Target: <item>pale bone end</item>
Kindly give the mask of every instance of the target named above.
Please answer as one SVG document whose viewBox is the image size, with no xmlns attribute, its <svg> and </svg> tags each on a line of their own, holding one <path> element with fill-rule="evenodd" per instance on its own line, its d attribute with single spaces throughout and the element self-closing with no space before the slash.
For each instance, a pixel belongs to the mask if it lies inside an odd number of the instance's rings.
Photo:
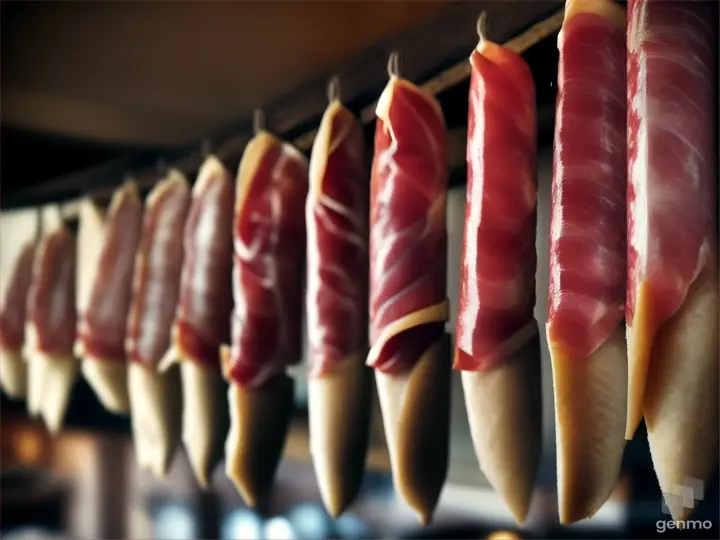
<svg viewBox="0 0 720 540">
<path fill-rule="evenodd" d="M 115 414 L 124 415 L 129 414 L 130 406 L 128 392 L 127 362 L 123 361 L 105 360 L 86 357 L 83 361 L 81 367 L 82 374 L 105 409 Z"/>
<path fill-rule="evenodd" d="M 718 466 L 719 444 L 719 376 L 718 367 L 720 360 L 718 345 L 718 285 L 716 273 L 708 272 L 699 277 L 691 287 L 685 301 L 678 312 L 658 330 L 654 343 L 649 368 L 643 411 L 646 423 L 651 454 L 658 481 L 674 521 L 684 521 L 688 519 L 704 494 L 712 477 Z"/>
<path fill-rule="evenodd" d="M 539 335 L 537 331 L 518 351 L 486 371 L 479 372 L 463 371 L 461 376 L 471 436 L 480 468 L 489 482 L 502 498 L 517 522 L 522 524 L 527 516 L 538 466 L 542 443 L 542 429 L 541 368 Z"/>
<path fill-rule="evenodd" d="M 225 444 L 226 475 L 232 480 L 243 499 L 251 507 L 257 506 L 258 502 L 269 493 L 282 455 L 294 406 L 294 384 L 292 379 L 284 374 L 258 389 L 246 389 L 234 383 L 230 384 L 228 395 L 230 419 L 230 430 Z"/>
<path fill-rule="evenodd" d="M 219 367 L 204 366 L 190 360 L 183 360 L 179 364 L 182 383 L 183 403 L 182 440 L 186 449 L 191 467 L 199 484 L 203 487 L 207 487 L 211 473 L 222 458 L 224 437 L 227 432 L 228 416 L 224 389 L 225 385 Z"/>
<path fill-rule="evenodd" d="M 78 372 L 78 362 L 74 357 L 70 356 L 61 357 L 41 354 L 34 361 L 42 365 L 45 372 L 44 379 L 43 397 L 41 408 L 42 417 L 49 431 L 53 434 L 58 433 L 62 425 L 68 405 L 72 389 L 77 378 Z"/>
<path fill-rule="evenodd" d="M 622 324 L 596 351 L 586 358 L 572 358 L 553 345 L 549 336 L 555 403 L 559 517 L 561 524 L 568 524 L 593 516 L 606 502 L 619 479 L 624 449 L 627 399 L 627 360 L 624 328 Z"/>
<path fill-rule="evenodd" d="M 20 351 L 12 350 L 4 348 L 0 348 L 0 381 L 5 392 L 11 399 L 21 399 L 26 397 L 28 381 L 27 366 Z"/>
<path fill-rule="evenodd" d="M 128 386 L 133 437 L 138 465 L 142 468 L 149 468 L 156 477 L 163 477 L 167 472 L 180 440 L 181 420 L 181 391 L 179 374 L 176 368 L 161 374 L 136 362 L 131 362 L 128 368 Z"/>
<path fill-rule="evenodd" d="M 372 370 L 364 365 L 365 353 L 358 353 L 345 358 L 336 365 L 331 372 L 320 377 L 313 377 L 308 379 L 308 397 L 310 449 L 321 495 L 324 505 L 333 518 L 339 517 L 358 495 L 364 474 L 369 439 L 372 381 Z"/>
<path fill-rule="evenodd" d="M 27 348 L 24 357 L 27 364 L 27 375 L 28 379 L 27 392 L 27 407 L 28 413 L 31 418 L 39 418 L 42 412 L 46 378 L 46 364 L 39 359 L 40 354 L 31 348 Z"/>
<path fill-rule="evenodd" d="M 650 356 L 654 334 L 651 316 L 652 307 L 649 286 L 647 282 L 643 282 L 639 285 L 636 297 L 636 309 L 632 320 L 627 329 L 628 371 L 628 389 L 626 429 L 625 436 L 626 440 L 632 440 L 637 429 L 643 417 L 642 410 L 650 360 Z"/>
<path fill-rule="evenodd" d="M 402 375 L 388 375 L 376 370 L 376 381 L 395 487 L 399 495 L 417 514 L 422 524 L 429 524 L 447 476 L 449 455 L 450 398 L 451 373 L 450 338 L 445 333 L 419 360 L 410 373 Z"/>
</svg>

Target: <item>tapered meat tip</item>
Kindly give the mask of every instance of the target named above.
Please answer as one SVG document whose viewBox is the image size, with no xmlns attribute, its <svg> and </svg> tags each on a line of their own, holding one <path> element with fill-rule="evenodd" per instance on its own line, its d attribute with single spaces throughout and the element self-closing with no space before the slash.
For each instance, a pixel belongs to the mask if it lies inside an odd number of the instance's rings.
<svg viewBox="0 0 720 540">
<path fill-rule="evenodd" d="M 649 368 L 643 410 L 652 457 L 660 486 L 674 520 L 683 521 L 689 518 L 717 468 L 719 451 L 717 430 L 720 423 L 718 401 L 719 391 L 718 387 L 720 358 L 718 346 L 718 276 L 714 268 L 709 268 L 691 287 L 683 305 L 673 318 L 664 325 L 653 344 L 653 354 Z M 680 493 L 688 488 L 696 491 L 691 505 Z"/>
<path fill-rule="evenodd" d="M 260 389 L 247 389 L 235 384 L 231 384 L 228 393 L 231 427 L 226 440 L 225 455 L 227 476 L 231 479 L 244 500 L 249 506 L 254 507 L 269 494 L 285 444 L 294 404 L 294 384 L 291 378 L 282 374 Z"/>
<path fill-rule="evenodd" d="M 607 500 L 618 481 L 624 448 L 624 434 L 627 391 L 627 367 L 624 328 L 620 327 L 589 357 L 579 359 L 564 351 L 560 346 L 551 344 L 551 353 L 556 416 L 556 439 L 558 471 L 558 487 L 560 522 L 566 524 L 593 516 Z"/>
<path fill-rule="evenodd" d="M 128 385 L 130 389 L 131 423 L 137 463 L 141 468 L 147 468 L 158 478 L 165 476 L 169 468 L 180 440 L 181 418 L 181 392 L 178 368 L 174 367 L 162 374 L 157 373 L 136 362 L 132 362 L 128 369 Z"/>
<path fill-rule="evenodd" d="M 183 404 L 182 427 L 182 441 L 186 449 L 192 469 L 200 485 L 206 487 L 213 469 L 222 457 L 223 445 L 228 424 L 227 415 L 226 388 L 219 369 L 211 369 L 192 361 L 183 361 L 179 366 L 182 384 Z"/>
<path fill-rule="evenodd" d="M 369 437 L 371 402 L 372 371 L 364 365 L 365 352 L 361 352 L 334 365 L 332 371 L 320 377 L 313 377 L 308 380 L 310 443 L 310 449 L 323 503 L 332 517 L 338 518 L 357 496 L 364 475 Z"/>
<path fill-rule="evenodd" d="M 445 335 L 422 355 L 408 377 L 375 372 L 386 437 L 391 462 L 394 485 L 400 496 L 415 511 L 422 525 L 429 524 L 447 476 L 449 453 L 450 395 L 450 337 Z"/>
</svg>

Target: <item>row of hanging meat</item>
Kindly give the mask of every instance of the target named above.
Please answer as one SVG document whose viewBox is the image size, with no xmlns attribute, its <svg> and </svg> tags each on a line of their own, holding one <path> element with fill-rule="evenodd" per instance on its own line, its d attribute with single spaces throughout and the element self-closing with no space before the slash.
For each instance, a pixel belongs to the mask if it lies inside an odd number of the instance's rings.
<svg viewBox="0 0 720 540">
<path fill-rule="evenodd" d="M 535 96 L 532 75 L 522 57 L 484 38 L 481 17 L 479 46 L 472 52 L 467 155 L 467 196 L 458 319 L 453 353 L 448 334 L 446 201 L 448 173 L 444 118 L 438 101 L 393 71 L 378 103 L 372 175 L 368 180 L 361 128 L 355 117 L 335 98 L 324 114 L 309 161 L 296 149 L 261 129 L 247 146 L 235 182 L 218 158 L 207 158 L 193 187 L 175 170 L 154 188 L 143 205 L 133 182 L 118 188 L 105 215 L 89 200 L 82 202 L 78 243 L 64 227 L 47 234 L 37 246 L 28 246 L 18 261 L 2 320 L 3 374 L 24 357 L 30 365 L 29 408 L 58 429 L 77 364 L 103 404 L 112 411 L 131 414 L 138 461 L 162 475 L 180 432 L 198 480 L 204 485 L 225 444 L 226 472 L 250 505 L 268 491 L 284 445 L 293 406 L 293 385 L 285 369 L 301 359 L 303 313 L 308 327 L 310 447 L 323 499 L 332 515 L 339 515 L 355 498 L 363 473 L 367 446 L 372 372 L 376 380 L 396 489 L 423 521 L 429 521 L 448 472 L 450 368 L 461 371 L 473 442 L 482 471 L 520 522 L 526 517 L 541 447 L 540 338 L 535 318 L 536 158 Z M 561 35 L 550 240 L 549 309 L 546 330 L 552 361 L 557 427 L 558 482 L 561 522 L 572 522 L 595 514 L 618 480 L 624 446 L 644 416 L 660 485 L 667 495 L 694 478 L 707 483 L 715 469 L 718 450 L 718 290 L 713 127 L 714 29 L 708 3 L 630 0 L 628 25 L 624 8 L 610 0 L 568 0 Z M 668 495 L 674 517 L 681 520 L 693 509 Z M 230 433 L 222 428 L 229 400 Z M 226 400 L 222 378 L 230 383 Z"/>
</svg>

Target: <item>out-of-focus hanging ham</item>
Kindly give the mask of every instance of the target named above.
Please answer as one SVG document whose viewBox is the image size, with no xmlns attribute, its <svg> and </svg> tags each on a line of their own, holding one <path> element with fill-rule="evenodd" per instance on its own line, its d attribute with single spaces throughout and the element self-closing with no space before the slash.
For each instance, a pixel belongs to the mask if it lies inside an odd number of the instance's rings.
<svg viewBox="0 0 720 540">
<path fill-rule="evenodd" d="M 75 293 L 76 239 L 66 226 L 61 225 L 43 235 L 35 254 L 32 269 L 32 281 L 29 292 L 26 319 L 26 339 L 24 355 L 29 365 L 28 408 L 31 415 L 40 414 L 49 430 L 54 433 L 61 428 L 72 388 L 78 373 L 78 364 L 73 355 L 73 347 L 76 325 Z"/>
<path fill-rule="evenodd" d="M 314 143 L 310 164 L 310 186 L 306 206 L 307 246 L 307 307 L 310 351 L 309 356 L 308 402 L 311 453 L 323 501 L 331 516 L 338 517 L 357 496 L 365 468 L 370 422 L 372 372 L 364 364 L 368 346 L 368 234 L 369 180 L 362 129 L 356 117 L 339 102 L 339 84 L 335 78 L 330 84 L 330 104 L 323 117 Z"/>
<path fill-rule="evenodd" d="M 479 43 L 470 58 L 471 72 L 469 103 L 467 158 L 468 167 L 467 195 L 454 370 L 460 370 L 472 440 L 481 469 L 490 483 L 498 492 L 518 522 L 522 523 L 527 515 L 541 448 L 541 397 L 539 331 L 534 317 L 536 257 L 536 146 L 535 91 L 531 72 L 524 60 L 512 51 L 485 39 L 484 12 L 478 20 Z"/>
<path fill-rule="evenodd" d="M 305 257 L 305 234 L 304 209 L 308 186 L 308 163 L 298 150 L 259 128 L 246 148 L 237 175 L 234 235 L 233 293 L 235 305 L 232 317 L 232 346 L 222 349 L 223 372 L 230 384 L 228 395 L 231 425 L 225 447 L 226 473 L 235 484 L 246 503 L 252 506 L 269 492 L 283 449 L 293 409 L 294 397 L 293 381 L 286 375 L 286 368 L 301 359 L 302 341 L 303 281 Z"/>
<path fill-rule="evenodd" d="M 22 352 L 25 341 L 25 332 L 26 310 L 28 303 L 28 294 L 32 279 L 33 258 L 35 251 L 35 242 L 28 242 L 22 248 L 14 263 L 3 301 L 0 313 L 0 379 L 5 393 L 12 398 L 24 398 L 27 390 L 27 371 Z"/>
<path fill-rule="evenodd" d="M 717 109 L 716 67 L 718 51 L 717 4 L 709 2 L 679 2 L 630 0 L 627 42 L 628 58 L 628 284 L 626 311 L 629 364 L 629 386 L 626 437 L 631 439 L 643 415 L 646 423 L 651 453 L 659 483 L 674 519 L 686 520 L 693 509 L 681 494 L 683 487 L 693 490 L 694 501 L 703 499 L 704 490 L 717 468 L 719 431 L 718 384 L 718 334 L 717 143 L 714 132 Z"/>
<path fill-rule="evenodd" d="M 125 348 L 129 359 L 128 386 L 134 444 L 138 465 L 149 468 L 158 478 L 166 473 L 179 442 L 182 410 L 179 370 L 173 368 L 161 373 L 157 367 L 171 345 L 171 328 L 178 300 L 183 259 L 183 230 L 190 201 L 190 186 L 183 174 L 172 169 L 166 178 L 159 182 L 147 197 L 141 237 L 135 260 L 131 305 L 128 319 Z"/>
<path fill-rule="evenodd" d="M 212 471 L 222 456 L 222 446 L 227 426 L 227 409 L 219 355 L 220 346 L 228 341 L 232 306 L 231 272 L 232 264 L 232 228 L 234 204 L 234 181 L 219 159 L 211 155 L 204 162 L 192 191 L 192 200 L 184 230 L 184 259 L 180 285 L 180 294 L 172 331 L 172 345 L 159 367 L 162 373 L 179 361 L 183 396 L 182 440 L 187 450 L 191 466 L 199 483 L 205 486 Z"/>
<path fill-rule="evenodd" d="M 561 524 L 593 516 L 605 502 L 618 481 L 625 442 L 624 437 L 627 396 L 627 357 L 623 324 L 626 280 L 626 202 L 627 180 L 626 139 L 625 11 L 613 0 L 568 0 L 558 46 L 560 53 L 557 112 L 554 149 L 547 338 L 551 354 L 555 394 L 559 511 Z"/>
<path fill-rule="evenodd" d="M 82 359 L 82 373 L 105 408 L 116 413 L 127 413 L 129 409 L 127 386 L 127 362 L 124 346 L 127 318 L 130 306 L 134 263 L 142 226 L 142 207 L 136 183 L 127 182 L 115 191 L 106 215 L 90 198 L 83 200 L 80 207 L 80 227 L 78 239 L 78 327 L 75 349 L 76 355 Z"/>
<path fill-rule="evenodd" d="M 398 55 L 392 54 L 389 64 L 390 79 L 379 100 L 376 110 L 375 154 L 372 167 L 370 221 L 370 350 L 366 364 L 374 368 L 396 490 L 425 524 L 430 520 L 447 475 L 449 451 L 450 380 L 449 336 L 445 332 L 448 310 L 446 287 L 447 258 L 446 197 L 449 174 L 445 122 L 440 105 L 435 98 L 398 75 Z"/>
</svg>

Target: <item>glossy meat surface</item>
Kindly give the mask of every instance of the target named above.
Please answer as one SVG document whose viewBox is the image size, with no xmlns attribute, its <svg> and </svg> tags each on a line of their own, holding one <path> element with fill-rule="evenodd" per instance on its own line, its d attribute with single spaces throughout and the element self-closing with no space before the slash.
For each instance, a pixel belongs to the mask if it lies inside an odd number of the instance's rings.
<svg viewBox="0 0 720 540">
<path fill-rule="evenodd" d="M 626 276 L 626 193 L 627 188 L 626 125 L 625 27 L 623 19 L 615 20 L 600 13 L 585 11 L 566 17 L 560 41 L 559 89 L 554 150 L 550 249 L 548 333 L 553 343 L 574 358 L 587 358 L 616 331 L 624 316 Z"/>
<path fill-rule="evenodd" d="M 371 182 L 370 237 L 370 293 L 371 349 L 367 364 L 386 373 L 400 373 L 409 371 L 426 350 L 441 338 L 448 315 L 446 292 L 447 236 L 445 219 L 448 176 L 448 158 L 444 119 L 438 101 L 407 81 L 392 76 L 378 103 L 375 148 Z"/>
<path fill-rule="evenodd" d="M 532 311 L 535 303 L 536 157 L 535 91 L 531 73 L 524 60 L 507 49 L 484 41 L 471 55 L 471 78 L 467 151 L 468 181 L 456 345 L 455 369 L 467 371 L 482 371 L 498 363 L 520 348 L 537 330 Z"/>
<path fill-rule="evenodd" d="M 174 324 L 174 341 L 184 357 L 199 363 L 220 369 L 219 356 L 220 345 L 228 341 L 230 334 L 230 318 L 232 307 L 231 273 L 232 269 L 232 229 L 234 202 L 234 183 L 229 173 L 218 159 L 211 155 L 205 162 L 198 175 L 198 179 L 193 189 L 192 200 L 184 230 L 184 258 L 180 289 L 180 297 Z"/>
<path fill-rule="evenodd" d="M 717 55 L 717 43 L 713 35 L 713 24 L 717 32 L 717 20 L 712 16 L 709 3 L 635 0 L 629 3 L 628 54 L 628 167 L 629 178 L 628 201 L 628 293 L 626 317 L 630 324 L 634 318 L 640 285 L 645 283 L 651 300 L 650 333 L 654 333 L 660 325 L 675 313 L 683 302 L 690 286 L 717 250 L 715 218 L 717 196 L 715 162 L 717 143 L 713 142 L 712 118 L 717 118 L 713 53 Z"/>
<path fill-rule="evenodd" d="M 65 228 L 61 227 L 43 237 L 35 253 L 32 271 L 32 282 L 28 296 L 27 321 L 34 330 L 34 337 L 37 341 L 33 345 L 37 351 L 56 356 L 70 356 L 72 352 L 76 329 L 75 288 L 75 267 L 76 245 L 74 236 Z"/>
<path fill-rule="evenodd" d="M 24 336 L 26 312 L 28 301 L 28 293 L 31 285 L 32 277 L 33 258 L 35 251 L 34 243 L 28 243 L 22 249 L 15 262 L 7 288 L 0 317 L 0 347 L 19 352 L 21 351 L 25 341 Z"/>
<path fill-rule="evenodd" d="M 237 384 L 247 387 L 258 387 L 284 371 L 286 367 L 300 360 L 302 343 L 302 325 L 305 242 L 304 208 L 308 187 L 308 161 L 294 148 L 266 132 L 260 132 L 248 145 L 241 163 L 237 181 L 234 233 L 233 295 L 235 303 L 231 325 L 232 345 L 222 360 L 228 377 Z"/>
<path fill-rule="evenodd" d="M 190 189 L 184 175 L 173 171 L 169 177 L 159 183 L 147 198 L 141 238 L 136 257 L 133 277 L 132 300 L 127 324 L 126 349 L 129 359 L 155 369 L 170 345 L 171 329 L 179 295 L 180 278 L 183 261 L 183 230 L 190 201 Z"/>
<path fill-rule="evenodd" d="M 355 117 L 338 102 L 333 102 L 326 112 L 314 144 L 310 167 L 311 185 L 306 205 L 307 243 L 307 310 L 310 348 L 309 357 L 311 376 L 319 376 L 329 371 L 340 360 L 367 347 L 368 307 L 368 232 L 369 186 L 362 131 Z"/>
<path fill-rule="evenodd" d="M 126 183 L 115 192 L 105 222 L 103 243 L 93 278 L 90 295 L 84 312 L 79 313 L 78 335 L 81 345 L 82 354 L 100 360 L 123 361 L 125 357 L 124 344 L 126 332 L 126 324 L 132 296 L 133 270 L 142 227 L 142 206 L 135 183 Z"/>
</svg>

